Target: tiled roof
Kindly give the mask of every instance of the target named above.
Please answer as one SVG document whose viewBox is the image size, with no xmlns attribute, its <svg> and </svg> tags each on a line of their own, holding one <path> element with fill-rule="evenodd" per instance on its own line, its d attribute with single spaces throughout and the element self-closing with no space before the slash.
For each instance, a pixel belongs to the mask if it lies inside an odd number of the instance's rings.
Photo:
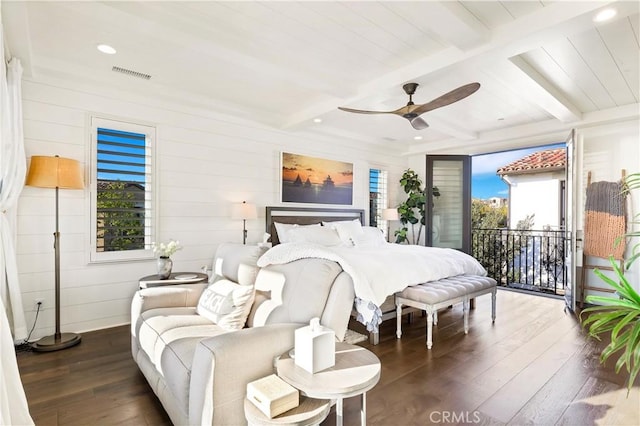
<svg viewBox="0 0 640 426">
<path fill-rule="evenodd" d="M 566 152 L 565 148 L 555 148 L 557 149 L 552 149 L 535 152 L 498 169 L 497 174 L 501 175 L 508 174 L 531 173 L 563 170 L 566 166 Z"/>
</svg>

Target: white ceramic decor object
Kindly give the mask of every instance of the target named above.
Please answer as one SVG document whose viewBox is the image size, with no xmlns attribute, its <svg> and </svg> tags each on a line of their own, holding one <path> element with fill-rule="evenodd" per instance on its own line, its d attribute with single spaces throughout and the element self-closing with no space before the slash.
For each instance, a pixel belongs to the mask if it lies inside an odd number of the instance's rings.
<svg viewBox="0 0 640 426">
<path fill-rule="evenodd" d="M 335 365 L 335 334 L 333 330 L 329 328 L 321 326 L 318 318 L 312 318 L 309 325 L 295 330 L 295 362 L 298 366 L 311 373 L 315 373 L 331 367 Z"/>
</svg>

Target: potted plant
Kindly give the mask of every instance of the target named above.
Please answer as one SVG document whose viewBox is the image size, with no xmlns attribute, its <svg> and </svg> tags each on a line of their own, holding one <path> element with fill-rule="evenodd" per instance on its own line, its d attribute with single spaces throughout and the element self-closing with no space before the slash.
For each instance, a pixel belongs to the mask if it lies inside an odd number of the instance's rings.
<svg viewBox="0 0 640 426">
<path fill-rule="evenodd" d="M 582 325 L 589 328 L 589 335 L 599 340 L 601 334 L 609 333 L 611 341 L 605 348 L 601 354 L 600 360 L 602 364 L 612 355 L 621 352 L 614 368 L 617 374 L 624 366 L 628 374 L 627 397 L 636 378 L 640 372 L 640 295 L 635 290 L 625 275 L 624 271 L 612 257 L 609 262 L 613 268 L 615 277 L 610 277 L 596 269 L 595 274 L 616 291 L 615 296 L 590 296 L 586 297 L 586 302 L 597 304 L 583 310 L 580 314 Z M 634 173 L 626 178 L 626 192 L 640 188 L 640 173 Z M 636 242 L 631 251 L 631 255 L 625 263 L 626 270 L 640 257 L 640 243 Z M 636 230 L 626 234 L 617 240 L 640 237 L 640 231 Z M 638 214 L 631 223 L 636 224 L 640 223 Z M 583 314 L 588 314 L 584 319 Z"/>
<path fill-rule="evenodd" d="M 157 272 L 158 278 L 163 280 L 169 278 L 171 274 L 173 263 L 171 256 L 177 251 L 183 249 L 179 242 L 180 241 L 171 240 L 167 243 L 152 243 L 153 252 L 158 256 L 157 263 Z"/>
<path fill-rule="evenodd" d="M 407 195 L 407 199 L 398 206 L 399 219 L 402 225 L 401 228 L 395 231 L 396 243 L 409 243 L 408 231 L 411 224 L 411 244 L 418 244 L 421 237 L 422 229 L 426 224 L 425 216 L 426 190 L 422 185 L 422 181 L 416 172 L 408 168 L 403 174 L 399 182 Z M 439 189 L 433 186 L 433 194 L 435 198 L 440 196 Z M 415 227 L 418 227 L 417 233 Z"/>
</svg>

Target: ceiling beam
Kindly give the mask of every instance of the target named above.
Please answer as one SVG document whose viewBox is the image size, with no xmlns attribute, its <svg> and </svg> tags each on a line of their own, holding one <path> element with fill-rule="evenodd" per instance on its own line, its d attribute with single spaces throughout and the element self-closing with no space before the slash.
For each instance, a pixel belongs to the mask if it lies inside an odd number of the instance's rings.
<svg viewBox="0 0 640 426">
<path fill-rule="evenodd" d="M 424 18 L 430 29 L 432 31 L 447 44 L 454 46 L 462 51 L 466 51 L 476 47 L 489 41 L 491 35 L 489 30 L 472 14 L 458 2 L 431 2 L 429 5 L 429 12 Z"/>
<path fill-rule="evenodd" d="M 564 141 L 569 131 L 573 128 L 583 128 L 640 119 L 640 104 L 636 103 L 619 107 L 611 108 L 606 110 L 584 113 L 579 121 L 568 123 L 554 119 L 480 133 L 472 145 L 466 144 L 463 140 L 453 139 L 443 140 L 412 145 L 402 156 L 430 154 L 444 152 L 449 154 L 458 153 L 473 154 L 490 152 L 508 148 L 532 146 L 539 144 L 548 144 Z"/>
<path fill-rule="evenodd" d="M 554 117 L 563 122 L 570 122 L 579 121 L 582 117 L 582 112 L 574 105 L 556 88 L 529 64 L 525 60 L 520 57 L 513 57 L 493 64 L 486 69 L 487 73 L 491 74 L 496 80 L 508 87 L 519 96 L 536 105 Z"/>
<path fill-rule="evenodd" d="M 344 97 L 334 104 L 327 100 L 315 105 L 309 105 L 284 121 L 281 128 L 290 129 L 332 110 L 339 106 L 348 106 L 360 103 L 375 94 L 395 90 L 399 84 L 417 79 L 464 62 L 502 61 L 538 47 L 550 41 L 592 27 L 591 13 L 611 3 L 610 1 L 592 1 L 590 2 L 556 2 L 494 30 L 486 38 L 482 31 L 475 30 L 478 42 L 477 46 L 463 51 L 454 44 L 422 59 L 361 84 L 352 96 Z M 461 26 L 467 19 L 463 13 L 452 11 L 453 5 L 444 6 L 439 2 L 434 2 L 433 7 L 442 14 L 449 13 L 452 20 L 456 16 Z M 625 4 L 636 2 L 621 2 L 623 7 L 618 7 L 620 14 L 632 14 L 634 6 Z M 467 35 L 473 33 L 474 25 L 467 23 Z"/>
</svg>

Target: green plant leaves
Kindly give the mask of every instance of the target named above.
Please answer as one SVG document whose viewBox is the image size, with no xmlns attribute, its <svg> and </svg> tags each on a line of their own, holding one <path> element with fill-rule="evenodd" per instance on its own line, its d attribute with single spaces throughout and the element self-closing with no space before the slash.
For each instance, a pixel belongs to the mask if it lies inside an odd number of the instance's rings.
<svg viewBox="0 0 640 426">
<path fill-rule="evenodd" d="M 585 309 L 581 312 L 580 317 L 583 327 L 588 327 L 589 335 L 599 340 L 601 334 L 610 333 L 611 341 L 601 353 L 600 361 L 603 363 L 614 354 L 621 352 L 615 366 L 616 374 L 624 367 L 629 374 L 627 385 L 628 389 L 627 396 L 640 370 L 640 296 L 625 277 L 624 272 L 620 267 L 615 259 L 609 258 L 616 280 L 596 269 L 595 274 L 616 291 L 616 296 L 587 296 L 586 302 L 599 304 Z M 583 315 L 589 315 L 583 319 Z"/>
</svg>

